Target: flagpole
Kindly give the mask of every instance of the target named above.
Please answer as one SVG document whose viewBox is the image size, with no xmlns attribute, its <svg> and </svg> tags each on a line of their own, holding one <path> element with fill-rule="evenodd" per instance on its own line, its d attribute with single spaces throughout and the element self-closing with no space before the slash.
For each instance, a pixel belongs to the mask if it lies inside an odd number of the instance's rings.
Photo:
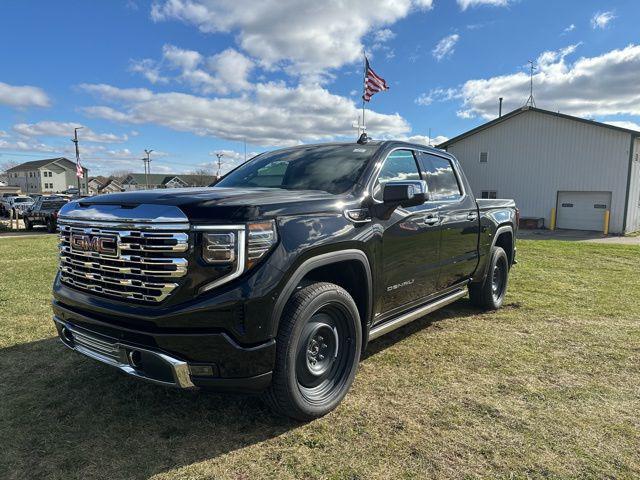
<svg viewBox="0 0 640 480">
<path fill-rule="evenodd" d="M 362 132 L 363 134 L 366 130 L 365 123 L 365 101 L 364 97 L 366 92 L 366 75 L 367 71 L 366 66 L 366 52 L 363 52 L 364 63 L 363 74 L 363 84 L 362 107 Z"/>
</svg>

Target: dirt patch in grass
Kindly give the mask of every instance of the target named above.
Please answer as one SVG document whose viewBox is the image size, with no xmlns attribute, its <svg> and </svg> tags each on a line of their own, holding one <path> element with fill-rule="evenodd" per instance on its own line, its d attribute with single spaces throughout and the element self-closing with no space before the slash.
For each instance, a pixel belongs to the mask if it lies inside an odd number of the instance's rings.
<svg viewBox="0 0 640 480">
<path fill-rule="evenodd" d="M 362 479 L 377 478 L 546 477 L 631 478 L 640 476 L 640 322 L 640 283 L 637 279 L 640 249 L 633 246 L 584 244 L 550 241 L 520 241 L 518 254 L 520 263 L 513 271 L 505 308 L 495 313 L 479 313 L 465 299 L 371 343 L 362 361 L 354 386 L 342 405 L 328 417 L 303 425 L 273 416 L 257 398 L 169 390 L 141 383 L 63 349 L 55 340 L 49 303 L 51 283 L 56 267 L 55 238 L 0 239 L 0 400 L 0 478 L 220 478 L 243 479 L 263 478 Z"/>
</svg>

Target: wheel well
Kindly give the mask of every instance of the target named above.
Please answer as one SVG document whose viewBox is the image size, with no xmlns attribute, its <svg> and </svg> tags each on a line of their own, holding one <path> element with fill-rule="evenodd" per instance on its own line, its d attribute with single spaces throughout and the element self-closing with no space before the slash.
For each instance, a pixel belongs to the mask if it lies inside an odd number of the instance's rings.
<svg viewBox="0 0 640 480">
<path fill-rule="evenodd" d="M 364 267 L 359 260 L 346 260 L 318 267 L 310 271 L 301 279 L 300 284 L 312 282 L 327 282 L 336 284 L 345 289 L 351 296 L 354 300 L 358 309 L 363 328 L 363 335 L 368 320 L 369 298 L 367 275 Z"/>
<path fill-rule="evenodd" d="M 501 233 L 496 240 L 495 245 L 500 247 L 504 249 L 506 253 L 509 260 L 509 265 L 513 264 L 513 234 L 511 231 L 507 231 Z"/>
</svg>

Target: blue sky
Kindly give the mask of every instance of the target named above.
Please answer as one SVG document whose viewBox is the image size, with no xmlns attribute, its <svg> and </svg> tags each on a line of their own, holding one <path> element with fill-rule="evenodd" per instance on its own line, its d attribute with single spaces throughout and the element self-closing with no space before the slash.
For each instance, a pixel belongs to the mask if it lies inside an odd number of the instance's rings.
<svg viewBox="0 0 640 480">
<path fill-rule="evenodd" d="M 302 0 L 223 1 L 211 0 L 129 0 L 102 2 L 9 0 L 0 9 L 0 165 L 61 155 L 71 156 L 73 126 L 84 126 L 80 133 L 83 162 L 97 175 L 118 171 L 142 171 L 143 148 L 153 148 L 152 172 L 185 172 L 211 165 L 217 151 L 223 151 L 227 169 L 244 157 L 244 140 L 250 153 L 298 143 L 354 138 L 362 85 L 362 50 L 367 50 L 373 68 L 390 83 L 390 90 L 376 95 L 367 107 L 368 129 L 371 136 L 427 142 L 430 128 L 433 143 L 456 135 L 496 116 L 498 97 L 505 97 L 505 112 L 523 105 L 528 95 L 527 60 L 536 60 L 535 95 L 537 106 L 640 129 L 640 44 L 637 33 L 640 5 L 637 1 L 433 0 L 362 0 L 321 2 Z"/>
</svg>

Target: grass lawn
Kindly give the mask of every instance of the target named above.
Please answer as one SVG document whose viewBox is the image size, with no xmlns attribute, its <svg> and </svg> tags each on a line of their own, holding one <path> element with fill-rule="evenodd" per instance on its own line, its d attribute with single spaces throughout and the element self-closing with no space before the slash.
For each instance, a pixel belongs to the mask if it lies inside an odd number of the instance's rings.
<svg viewBox="0 0 640 480">
<path fill-rule="evenodd" d="M 632 246 L 543 241 L 520 241 L 518 266 L 514 269 L 505 308 L 495 313 L 479 313 L 465 299 L 370 344 L 351 392 L 335 413 L 304 425 L 273 416 L 258 398 L 177 391 L 145 384 L 64 349 L 55 339 L 50 314 L 50 288 L 56 265 L 55 237 L 0 239 L 0 478 L 110 478 L 221 478 L 244 479 L 267 478 L 355 479 L 386 478 L 539 477 L 639 478 L 640 468 L 640 248 Z"/>
</svg>

